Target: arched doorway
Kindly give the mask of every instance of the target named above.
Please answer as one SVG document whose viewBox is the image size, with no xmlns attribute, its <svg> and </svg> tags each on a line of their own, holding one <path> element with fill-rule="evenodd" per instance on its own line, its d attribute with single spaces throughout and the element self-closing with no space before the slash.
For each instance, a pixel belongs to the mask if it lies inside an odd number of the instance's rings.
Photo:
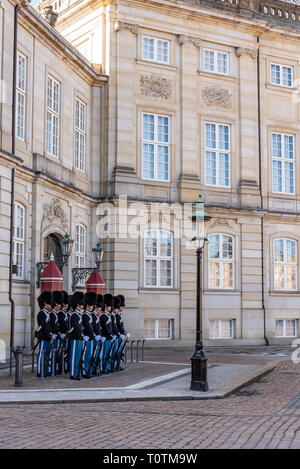
<svg viewBox="0 0 300 469">
<path fill-rule="evenodd" d="M 54 259 L 58 267 L 61 271 L 62 273 L 63 267 L 63 262 L 62 249 L 61 244 L 62 236 L 56 233 L 51 233 L 46 237 L 44 239 L 44 262 L 49 262 L 51 254 L 55 255 L 54 256 Z"/>
</svg>

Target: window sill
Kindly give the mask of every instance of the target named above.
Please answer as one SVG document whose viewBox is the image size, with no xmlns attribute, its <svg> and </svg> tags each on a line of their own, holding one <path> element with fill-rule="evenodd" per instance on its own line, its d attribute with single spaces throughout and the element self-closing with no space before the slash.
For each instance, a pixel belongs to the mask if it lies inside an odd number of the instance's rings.
<svg viewBox="0 0 300 469">
<path fill-rule="evenodd" d="M 163 288 L 159 288 L 156 287 L 152 288 L 142 288 L 138 290 L 140 294 L 141 293 L 157 293 L 174 294 L 179 295 L 179 290 L 177 289 Z"/>
<path fill-rule="evenodd" d="M 202 291 L 204 295 L 214 295 L 218 294 L 223 295 L 230 295 L 239 296 L 241 295 L 241 291 L 237 290 L 225 289 L 210 289 L 208 290 L 206 289 Z"/>
<path fill-rule="evenodd" d="M 221 82 L 229 82 L 234 83 L 238 80 L 237 79 L 236 77 L 224 74 L 221 74 L 213 72 L 207 72 L 203 70 L 198 70 L 197 72 L 199 76 L 201 76 L 209 78 L 209 77 L 214 78 L 219 78 L 223 81 Z"/>
<path fill-rule="evenodd" d="M 153 61 L 142 59 L 136 59 L 136 64 L 141 65 L 149 65 L 151 68 L 154 64 L 157 68 L 167 69 L 177 71 L 177 67 L 178 68 L 176 65 L 168 64 L 161 63 Z"/>
<path fill-rule="evenodd" d="M 300 291 L 269 291 L 269 296 L 293 296 L 297 297 L 300 296 Z"/>
<path fill-rule="evenodd" d="M 266 89 L 272 90 L 273 91 L 277 91 L 290 94 L 297 90 L 296 88 L 291 87 L 286 87 L 282 85 L 275 85 L 270 83 L 266 83 L 265 85 Z"/>
<path fill-rule="evenodd" d="M 30 285 L 31 283 L 30 281 L 26 280 L 18 279 L 14 279 L 13 277 L 12 281 L 13 283 L 26 285 Z"/>
</svg>

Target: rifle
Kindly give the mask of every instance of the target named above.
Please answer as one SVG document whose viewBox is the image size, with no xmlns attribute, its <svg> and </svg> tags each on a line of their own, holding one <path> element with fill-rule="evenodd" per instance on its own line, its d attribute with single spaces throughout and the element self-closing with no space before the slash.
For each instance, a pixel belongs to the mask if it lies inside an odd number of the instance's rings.
<svg viewBox="0 0 300 469">
<path fill-rule="evenodd" d="M 122 348 L 119 353 L 119 355 L 117 361 L 116 370 L 119 371 L 122 359 L 123 359 L 123 352 L 127 344 L 128 339 L 127 336 L 123 344 Z"/>
<path fill-rule="evenodd" d="M 112 371 L 115 371 L 116 367 L 115 369 L 115 364 L 116 358 L 118 355 L 121 345 L 123 341 L 119 341 L 117 349 L 112 360 L 112 366 L 111 364 Z"/>
<path fill-rule="evenodd" d="M 95 361 L 95 368 L 94 375 L 96 376 L 100 376 L 98 375 L 97 374 L 97 369 L 99 365 L 99 372 L 101 372 L 100 362 L 101 356 L 101 352 L 103 347 L 103 343 L 104 342 L 100 341 L 101 343 L 99 345 L 99 349 L 98 353 L 97 358 Z"/>
<path fill-rule="evenodd" d="M 103 367 L 103 372 L 106 373 L 107 373 L 107 367 L 108 361 L 110 357 L 111 350 L 113 345 L 113 341 L 111 338 L 111 343 L 107 354 L 105 360 Z"/>
<path fill-rule="evenodd" d="M 64 348 L 63 345 L 64 344 L 63 339 L 60 339 L 60 344 L 56 357 L 55 362 L 55 366 L 58 365 L 60 359 L 61 359 L 63 348 Z"/>
<path fill-rule="evenodd" d="M 83 366 L 84 356 L 86 348 L 86 346 L 87 342 L 85 341 L 83 346 L 79 362 L 78 363 L 78 370 L 76 378 L 79 380 L 81 379 L 82 368 Z"/>
<path fill-rule="evenodd" d="M 95 356 L 97 349 L 98 344 L 99 346 L 98 341 L 93 350 L 93 353 L 91 357 L 87 373 L 88 378 L 89 377 L 91 376 L 91 372 L 93 364 L 94 364 Z"/>
<path fill-rule="evenodd" d="M 32 373 L 34 373 L 34 353 L 36 349 L 39 344 L 40 341 L 38 341 L 32 349 L 31 351 L 32 359 Z"/>
</svg>

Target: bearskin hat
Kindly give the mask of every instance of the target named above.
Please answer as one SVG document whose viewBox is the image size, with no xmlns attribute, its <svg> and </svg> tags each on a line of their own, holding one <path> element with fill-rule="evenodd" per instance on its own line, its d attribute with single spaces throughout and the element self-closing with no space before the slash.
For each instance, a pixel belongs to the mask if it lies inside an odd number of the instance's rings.
<svg viewBox="0 0 300 469">
<path fill-rule="evenodd" d="M 75 292 L 72 296 L 70 302 L 70 304 L 71 308 L 75 310 L 78 304 L 79 305 L 84 305 L 84 300 L 85 300 L 83 292 Z"/>
<path fill-rule="evenodd" d="M 64 300 L 64 293 L 61 291 L 54 291 L 53 294 L 53 306 L 55 306 L 55 304 L 60 305 L 62 305 Z"/>
<path fill-rule="evenodd" d="M 104 300 L 103 302 L 105 306 L 113 306 L 113 296 L 110 294 L 105 294 L 104 296 Z"/>
<path fill-rule="evenodd" d="M 97 296 L 97 307 L 100 308 L 103 306 L 103 295 L 99 294 Z"/>
<path fill-rule="evenodd" d="M 93 292 L 87 292 L 85 295 L 85 306 L 95 306 L 97 303 L 97 293 Z"/>
<path fill-rule="evenodd" d="M 114 309 L 118 309 L 120 308 L 121 304 L 120 300 L 118 296 L 114 296 L 113 299 L 113 307 Z"/>
<path fill-rule="evenodd" d="M 63 302 L 64 305 L 68 305 L 69 303 L 69 296 L 67 292 L 66 291 L 62 291 L 64 297 Z"/>
<path fill-rule="evenodd" d="M 52 292 L 48 291 L 44 291 L 41 295 L 40 294 L 37 300 L 38 300 L 39 307 L 42 309 L 44 308 L 45 304 L 49 304 L 52 305 L 53 300 L 53 296 Z"/>
<path fill-rule="evenodd" d="M 121 307 L 125 307 L 125 299 L 124 295 L 120 295 L 122 294 L 118 295 L 118 297 L 120 300 L 120 305 Z"/>
</svg>

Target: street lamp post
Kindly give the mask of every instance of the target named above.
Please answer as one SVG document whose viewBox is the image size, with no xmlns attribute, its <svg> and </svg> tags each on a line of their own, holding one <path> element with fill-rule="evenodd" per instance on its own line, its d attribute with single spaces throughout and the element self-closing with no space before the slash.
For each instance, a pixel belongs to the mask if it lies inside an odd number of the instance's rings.
<svg viewBox="0 0 300 469">
<path fill-rule="evenodd" d="M 207 240 L 204 236 L 204 224 L 208 222 L 212 218 L 204 210 L 204 203 L 202 200 L 202 196 L 200 193 L 196 210 L 192 215 L 192 220 L 196 225 L 196 235 L 194 239 L 196 245 L 197 267 L 197 279 L 196 318 L 196 338 L 195 351 L 191 359 L 191 382 L 190 389 L 198 391 L 208 391 L 207 370 L 207 359 L 205 356 L 203 349 L 203 336 L 202 313 L 202 256 L 204 245 Z"/>
</svg>

